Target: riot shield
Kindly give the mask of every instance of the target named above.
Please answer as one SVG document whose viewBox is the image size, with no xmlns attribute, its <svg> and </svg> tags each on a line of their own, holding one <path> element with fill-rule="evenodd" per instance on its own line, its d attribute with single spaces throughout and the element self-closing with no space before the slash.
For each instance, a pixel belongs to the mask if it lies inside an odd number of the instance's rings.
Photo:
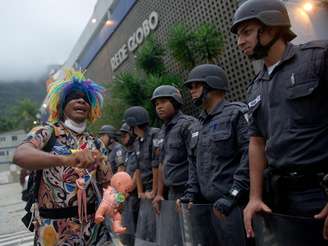
<svg viewBox="0 0 328 246">
<path fill-rule="evenodd" d="M 212 220 L 212 206 L 207 204 L 201 205 L 195 204 L 189 209 L 187 208 L 187 204 L 182 204 L 181 210 L 180 210 L 179 214 L 183 245 L 190 246 L 218 246 L 219 244 L 217 239 L 211 222 Z"/>
<path fill-rule="evenodd" d="M 319 246 L 328 245 L 328 242 L 324 240 L 322 235 L 323 225 L 324 221 L 317 220 L 310 218 L 290 216 L 272 213 L 273 214 L 258 214 L 254 216 L 253 222 L 255 233 L 255 240 L 257 246 L 281 246 L 292 245 L 303 246 L 314 245 Z"/>
<path fill-rule="evenodd" d="M 137 213 L 138 215 L 139 205 L 139 199 L 135 196 L 130 196 L 124 205 L 123 211 L 122 214 L 122 223 L 127 229 L 127 230 L 124 234 L 120 236 L 122 243 L 126 246 L 132 246 L 134 245 L 134 241 L 136 229 Z"/>
<path fill-rule="evenodd" d="M 141 199 L 140 202 L 139 212 L 137 225 L 135 239 L 135 246 L 153 246 L 157 245 L 156 240 L 156 216 L 150 200 L 146 199 Z"/>
<path fill-rule="evenodd" d="M 167 201 L 161 201 L 161 207 L 157 231 L 158 229 L 158 236 L 157 240 L 160 246 L 164 245 L 163 246 L 167 245 L 174 246 L 178 246 L 183 245 L 182 241 L 182 237 L 181 235 L 179 217 L 176 208 L 176 202 L 174 201 L 169 201 L 165 200 Z"/>
</svg>

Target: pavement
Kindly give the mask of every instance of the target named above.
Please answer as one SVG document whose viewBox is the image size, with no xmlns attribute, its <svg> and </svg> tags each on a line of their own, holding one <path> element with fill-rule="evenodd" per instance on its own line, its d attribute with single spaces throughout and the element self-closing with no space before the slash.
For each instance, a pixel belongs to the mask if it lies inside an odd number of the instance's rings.
<svg viewBox="0 0 328 246">
<path fill-rule="evenodd" d="M 33 233 L 29 232 L 25 227 L 21 221 L 21 218 L 26 214 L 24 209 L 25 203 L 21 199 L 21 191 L 22 189 L 19 183 L 11 183 L 9 184 L 1 184 L 0 187 L 0 225 L 0 246 L 7 246 L 22 245 L 24 246 L 33 245 Z"/>
</svg>

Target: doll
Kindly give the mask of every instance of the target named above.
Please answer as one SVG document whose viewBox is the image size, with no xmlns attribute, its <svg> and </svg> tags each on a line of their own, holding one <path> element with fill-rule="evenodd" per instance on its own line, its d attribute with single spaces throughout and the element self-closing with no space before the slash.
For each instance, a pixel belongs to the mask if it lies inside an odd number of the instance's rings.
<svg viewBox="0 0 328 246">
<path fill-rule="evenodd" d="M 102 222 L 107 214 L 112 220 L 112 229 L 115 233 L 120 234 L 124 233 L 126 230 L 126 228 L 122 226 L 121 222 L 122 220 L 121 214 L 119 211 L 119 209 L 128 196 L 128 194 L 132 188 L 132 180 L 128 173 L 124 172 L 118 172 L 111 178 L 111 185 L 107 187 L 104 191 L 103 198 L 96 212 L 95 217 L 95 222 L 98 224 Z"/>
</svg>

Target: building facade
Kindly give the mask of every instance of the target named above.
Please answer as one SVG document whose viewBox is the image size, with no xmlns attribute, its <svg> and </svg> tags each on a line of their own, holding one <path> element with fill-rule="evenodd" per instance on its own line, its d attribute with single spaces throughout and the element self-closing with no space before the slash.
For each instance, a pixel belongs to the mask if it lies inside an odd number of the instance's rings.
<svg viewBox="0 0 328 246">
<path fill-rule="evenodd" d="M 165 47 L 170 29 L 178 23 L 184 24 L 193 30 L 203 23 L 210 23 L 216 26 L 224 36 L 224 52 L 219 58 L 220 65 L 226 70 L 230 83 L 230 91 L 227 99 L 236 100 L 241 100 L 245 98 L 248 82 L 254 75 L 254 66 L 239 50 L 236 44 L 236 36 L 230 33 L 230 29 L 233 13 L 242 1 L 232 0 L 206 0 L 202 1 L 188 0 L 127 0 L 121 1 L 115 0 L 111 1 L 99 0 L 89 23 L 77 44 L 70 57 L 66 66 L 73 64 L 78 68 L 88 69 L 86 76 L 96 81 L 111 82 L 115 76 L 122 72 L 135 70 L 135 53 L 142 44 L 147 36 L 152 33 L 159 43 Z M 328 20 L 328 9 L 325 0 L 312 0 L 312 9 L 305 9 L 302 0 L 284 0 L 291 18 L 292 28 L 298 35 L 293 43 L 302 43 L 314 39 L 328 39 L 328 32 L 325 25 Z M 184 79 L 188 71 L 180 67 L 168 51 L 166 53 L 164 61 L 169 72 L 182 75 Z M 97 6 L 104 6 L 107 10 L 97 11 Z M 94 24 L 93 29 L 89 26 Z M 106 6 L 102 2 L 107 2 Z"/>
</svg>

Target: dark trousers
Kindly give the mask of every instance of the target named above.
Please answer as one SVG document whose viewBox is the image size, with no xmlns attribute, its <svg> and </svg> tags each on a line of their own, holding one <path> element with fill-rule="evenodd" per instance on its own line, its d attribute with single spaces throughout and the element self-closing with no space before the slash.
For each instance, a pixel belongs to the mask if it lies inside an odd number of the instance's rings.
<svg viewBox="0 0 328 246">
<path fill-rule="evenodd" d="M 186 186 L 184 185 L 180 185 L 178 186 L 170 186 L 168 190 L 168 200 L 176 200 L 182 197 L 186 189 Z"/>
</svg>

